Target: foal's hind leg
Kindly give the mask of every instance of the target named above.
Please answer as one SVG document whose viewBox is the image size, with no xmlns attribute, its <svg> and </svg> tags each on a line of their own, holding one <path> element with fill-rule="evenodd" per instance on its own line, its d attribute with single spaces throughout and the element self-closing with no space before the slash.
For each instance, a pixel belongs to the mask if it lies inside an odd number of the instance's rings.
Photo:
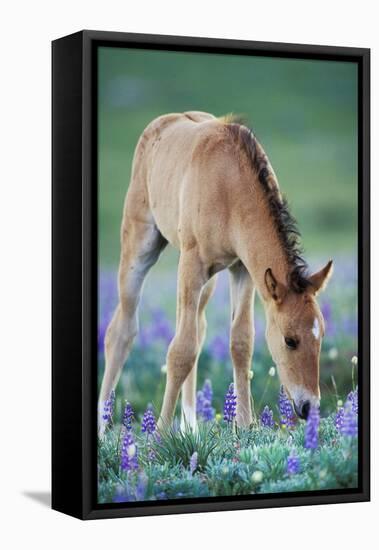
<svg viewBox="0 0 379 550">
<path fill-rule="evenodd" d="M 122 250 L 119 271 L 119 304 L 108 327 L 105 338 L 105 370 L 100 393 L 98 408 L 98 423 L 99 435 L 103 434 L 105 427 L 103 416 L 104 403 L 110 396 L 118 381 L 122 367 L 128 356 L 138 329 L 138 323 L 137 310 L 143 283 L 146 275 L 151 267 L 157 260 L 162 249 L 166 243 L 154 224 L 132 220 L 131 222 L 125 222 L 123 229 Z"/>
<path fill-rule="evenodd" d="M 196 252 L 196 248 L 188 252 L 182 252 L 179 263 L 178 274 L 178 293 L 177 324 L 175 336 L 169 347 L 167 358 L 167 377 L 164 398 L 161 413 L 158 424 L 160 428 L 171 423 L 179 393 L 183 383 L 195 365 L 199 350 L 198 312 L 201 294 L 203 287 L 207 281 L 208 277 L 204 268 Z"/>
<path fill-rule="evenodd" d="M 183 384 L 182 391 L 182 407 L 181 428 L 184 429 L 187 422 L 192 429 L 196 429 L 196 386 L 198 359 L 205 339 L 207 323 L 205 313 L 205 308 L 214 290 L 217 279 L 215 275 L 204 287 L 201 293 L 198 311 L 198 315 L 197 319 L 198 325 L 198 354 L 195 363 Z"/>
<path fill-rule="evenodd" d="M 238 426 L 249 426 L 252 422 L 252 416 L 249 374 L 253 349 L 254 328 L 253 323 L 252 312 L 254 297 L 254 286 L 251 277 L 243 264 L 239 262 L 236 266 L 230 268 L 230 282 L 232 309 L 232 317 L 230 347 L 234 370 L 234 380 L 237 399 L 237 404 L 236 421 Z"/>
</svg>

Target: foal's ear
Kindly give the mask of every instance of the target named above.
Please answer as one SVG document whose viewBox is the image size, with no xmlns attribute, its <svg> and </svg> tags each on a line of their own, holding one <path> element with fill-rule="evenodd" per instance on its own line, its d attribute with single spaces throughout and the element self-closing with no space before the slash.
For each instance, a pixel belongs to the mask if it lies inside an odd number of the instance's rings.
<svg viewBox="0 0 379 550">
<path fill-rule="evenodd" d="M 286 289 L 284 285 L 275 279 L 271 269 L 269 267 L 265 273 L 265 284 L 268 291 L 271 296 L 278 305 L 281 304 L 285 297 L 286 293 Z"/>
<path fill-rule="evenodd" d="M 333 262 L 331 259 L 326 265 L 326 266 L 319 271 L 310 276 L 309 280 L 313 288 L 314 293 L 317 295 L 320 291 L 325 289 L 328 283 L 328 282 L 332 275 L 333 271 Z"/>
</svg>

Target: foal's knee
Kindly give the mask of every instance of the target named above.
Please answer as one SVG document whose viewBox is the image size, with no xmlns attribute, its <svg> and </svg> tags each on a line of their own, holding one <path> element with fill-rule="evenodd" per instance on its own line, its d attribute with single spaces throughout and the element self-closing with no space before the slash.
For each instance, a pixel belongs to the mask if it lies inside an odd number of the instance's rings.
<svg viewBox="0 0 379 550">
<path fill-rule="evenodd" d="M 196 347 L 190 345 L 186 342 L 179 341 L 174 339 L 169 348 L 167 357 L 168 375 L 179 384 L 182 384 L 195 364 L 197 353 Z"/>
<path fill-rule="evenodd" d="M 108 357 L 115 351 L 117 351 L 123 355 L 129 349 L 138 333 L 138 328 L 136 318 L 128 318 L 123 315 L 120 309 L 118 309 L 106 331 L 104 342 L 105 353 Z"/>
<path fill-rule="evenodd" d="M 251 359 L 252 355 L 252 342 L 250 338 L 243 339 L 233 338 L 231 340 L 230 349 L 231 355 L 233 362 L 236 367 L 243 367 L 247 368 L 250 364 Z"/>
</svg>

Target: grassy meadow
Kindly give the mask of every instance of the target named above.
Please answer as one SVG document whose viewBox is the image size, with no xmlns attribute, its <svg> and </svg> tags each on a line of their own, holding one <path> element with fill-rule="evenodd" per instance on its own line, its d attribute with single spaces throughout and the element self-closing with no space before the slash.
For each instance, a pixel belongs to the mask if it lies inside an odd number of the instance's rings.
<svg viewBox="0 0 379 550">
<path fill-rule="evenodd" d="M 301 230 L 305 256 L 312 268 L 318 269 L 330 258 L 334 259 L 336 272 L 319 301 L 327 325 L 321 359 L 321 417 L 316 448 L 304 447 L 306 425 L 302 420 L 290 426 L 284 425 L 278 401 L 280 383 L 265 342 L 263 310 L 257 299 L 255 317 L 256 335 L 251 384 L 256 421 L 250 430 L 241 431 L 224 419 L 224 398 L 232 379 L 232 367 L 229 355 L 229 301 L 227 273 L 220 273 L 215 294 L 207 308 L 208 334 L 199 363 L 198 386 L 200 391 L 207 379 L 212 383 L 211 419 L 199 418 L 198 434 L 172 429 L 159 436 L 141 431 L 143 416 L 150 404 L 155 418 L 159 412 L 165 384 L 165 356 L 175 325 L 177 251 L 167 248 L 147 278 L 140 308 L 140 330 L 116 390 L 109 427 L 104 440 L 99 443 L 99 500 L 103 502 L 209 496 L 347 487 L 355 487 L 357 474 L 357 438 L 337 423 L 336 416 L 357 384 L 357 181 L 357 75 L 355 65 L 347 63 L 151 51 L 108 48 L 99 48 L 99 265 L 98 372 L 100 385 L 104 366 L 103 347 L 104 333 L 117 302 L 117 266 L 120 252 L 119 235 L 123 202 L 128 186 L 134 148 L 143 129 L 152 119 L 164 113 L 191 110 L 208 111 L 216 115 L 232 112 L 244 115 L 266 150 Z M 134 413 L 131 431 L 122 423 L 126 400 L 132 405 Z M 129 449 L 136 448 L 136 463 L 130 468 L 121 467 Z M 266 405 L 273 414 L 273 426 L 262 425 L 261 416 Z M 291 456 L 297 456 L 298 468 L 287 468 Z M 215 443 L 214 448 L 203 450 L 207 441 Z M 191 457 L 198 462 L 195 469 L 190 466 Z"/>
</svg>

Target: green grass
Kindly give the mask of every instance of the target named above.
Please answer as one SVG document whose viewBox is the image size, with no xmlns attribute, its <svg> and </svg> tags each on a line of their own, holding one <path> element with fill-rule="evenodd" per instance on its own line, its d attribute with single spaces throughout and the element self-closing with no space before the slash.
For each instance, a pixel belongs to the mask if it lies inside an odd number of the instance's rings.
<svg viewBox="0 0 379 550">
<path fill-rule="evenodd" d="M 121 426 L 117 425 L 107 431 L 105 439 L 99 443 L 99 479 L 98 494 L 99 502 L 172 499 L 181 498 L 241 495 L 346 488 L 357 487 L 357 439 L 341 436 L 334 426 L 334 416 L 330 416 L 321 420 L 319 435 L 319 447 L 314 450 L 304 448 L 304 422 L 300 421 L 293 430 L 277 427 L 273 429 L 257 426 L 247 429 L 236 429 L 222 421 L 211 423 L 200 423 L 198 432 L 194 434 L 189 428 L 185 431 L 166 430 L 156 442 L 154 437 L 137 432 L 136 441 L 140 466 L 138 471 L 122 472 L 120 468 Z M 295 474 L 287 474 L 287 460 L 290 452 L 295 452 L 300 461 L 300 470 Z M 188 462 L 195 451 L 199 454 L 198 467 L 191 473 Z M 151 461 L 148 452 L 155 451 L 155 458 Z"/>
</svg>

